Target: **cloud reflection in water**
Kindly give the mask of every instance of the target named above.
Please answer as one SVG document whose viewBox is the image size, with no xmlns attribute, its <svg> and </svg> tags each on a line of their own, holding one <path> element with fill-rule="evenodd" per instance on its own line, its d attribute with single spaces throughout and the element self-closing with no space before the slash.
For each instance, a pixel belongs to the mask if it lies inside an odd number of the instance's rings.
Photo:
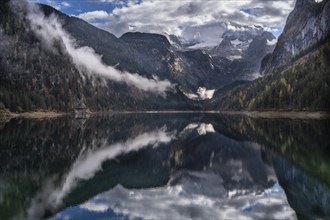
<svg viewBox="0 0 330 220">
<path fill-rule="evenodd" d="M 197 173 L 190 173 L 187 175 L 202 176 L 201 182 L 190 184 L 186 179 L 180 182 L 178 185 L 159 188 L 134 190 L 127 189 L 119 185 L 112 189 L 95 197 L 82 205 L 67 209 L 63 212 L 54 217 L 54 219 L 60 219 L 65 216 L 70 218 L 70 214 L 75 213 L 73 218 L 79 218 L 78 212 L 83 216 L 91 213 L 95 217 L 109 216 L 109 212 L 115 217 L 122 216 L 134 219 L 136 218 L 151 219 L 185 219 L 189 218 L 226 219 L 296 219 L 295 212 L 290 208 L 283 190 L 277 182 L 272 187 L 259 194 L 252 192 L 242 195 L 226 191 L 222 183 L 221 177 L 209 173 L 208 176 L 214 183 L 212 188 L 216 191 L 213 195 L 209 193 L 203 193 L 204 189 L 200 186 L 206 183 L 205 174 Z M 216 184 L 219 184 L 216 188 Z"/>
<path fill-rule="evenodd" d="M 62 201 L 81 180 L 86 180 L 92 178 L 96 173 L 102 169 L 102 164 L 108 160 L 114 159 L 118 156 L 142 149 L 149 146 L 157 147 L 160 143 L 168 143 L 175 137 L 174 134 L 167 133 L 165 128 L 152 132 L 144 133 L 126 141 L 117 143 L 100 149 L 88 152 L 85 154 L 81 154 L 72 166 L 70 170 L 63 180 L 62 184 L 58 187 L 55 187 L 54 181 L 51 179 L 47 181 L 41 191 L 34 198 L 28 211 L 29 218 L 42 217 L 47 209 L 54 210 L 61 205 Z"/>
</svg>

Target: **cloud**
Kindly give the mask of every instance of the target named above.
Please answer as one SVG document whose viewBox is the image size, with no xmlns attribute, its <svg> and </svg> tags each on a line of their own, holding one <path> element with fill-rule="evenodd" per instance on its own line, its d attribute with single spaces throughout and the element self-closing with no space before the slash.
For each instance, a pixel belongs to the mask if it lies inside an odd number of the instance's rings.
<svg viewBox="0 0 330 220">
<path fill-rule="evenodd" d="M 96 173 L 102 169 L 102 164 L 106 161 L 113 159 L 119 156 L 151 146 L 156 147 L 162 144 L 171 142 L 175 137 L 175 133 L 167 133 L 164 128 L 150 132 L 146 132 L 128 140 L 110 145 L 103 143 L 103 146 L 95 150 L 87 151 L 82 151 L 78 158 L 73 164 L 67 174 L 65 175 L 61 184 L 55 187 L 54 180 L 51 179 L 45 183 L 43 187 L 32 200 L 31 204 L 28 210 L 28 214 L 29 218 L 33 219 L 42 217 L 47 209 L 56 210 L 61 204 L 63 200 L 77 185 L 81 181 L 91 179 Z M 85 205 L 94 211 L 102 211 L 102 207 L 93 207 Z"/>
<path fill-rule="evenodd" d="M 29 11 L 27 18 L 30 22 L 31 28 L 47 48 L 55 51 L 57 47 L 54 45 L 62 44 L 62 49 L 71 57 L 73 62 L 82 73 L 86 73 L 99 75 L 116 82 L 125 83 L 130 86 L 134 86 L 144 91 L 149 91 L 161 94 L 165 94 L 165 91 L 173 86 L 169 81 L 165 80 L 163 81 L 159 80 L 155 77 L 152 79 L 145 78 L 140 75 L 126 72 L 121 72 L 113 67 L 105 65 L 102 61 L 101 55 L 96 54 L 92 48 L 88 47 L 78 47 L 74 38 L 65 31 L 55 15 L 51 15 L 50 17 L 45 17 L 43 13 L 39 11 L 37 7 L 33 7 L 30 5 Z"/>
<path fill-rule="evenodd" d="M 129 4 L 133 4 L 138 3 L 142 0 L 89 0 L 89 2 L 93 2 L 97 3 L 102 4 L 102 3 L 115 5 L 119 7 L 126 6 Z"/>
<path fill-rule="evenodd" d="M 142 134 L 132 139 L 130 139 L 123 143 L 118 143 L 93 152 L 89 152 L 87 155 L 83 155 L 77 159 L 77 160 L 73 165 L 70 171 L 67 175 L 61 189 L 54 194 L 56 197 L 56 203 L 60 203 L 66 194 L 76 185 L 79 180 L 86 180 L 92 178 L 101 168 L 103 163 L 108 160 L 116 158 L 117 156 L 125 154 L 130 152 L 137 151 L 150 145 L 157 146 L 161 143 L 168 143 L 175 137 L 172 135 L 170 135 L 165 132 L 165 129 L 161 129 L 156 131 Z"/>
<path fill-rule="evenodd" d="M 105 19 L 109 17 L 110 16 L 106 11 L 98 10 L 99 11 L 94 11 L 82 13 L 77 16 L 78 17 L 89 22 L 94 21 L 97 19 Z"/>
<path fill-rule="evenodd" d="M 220 195 L 216 192 L 214 196 L 200 193 L 196 187 L 204 188 L 207 183 L 203 182 L 196 185 L 194 191 L 188 189 L 189 184 L 180 183 L 174 186 L 168 186 L 161 188 L 128 190 L 121 186 L 117 186 L 109 191 L 99 195 L 98 200 L 93 199 L 79 207 L 82 209 L 97 207 L 99 211 L 102 207 L 104 212 L 110 209 L 118 215 L 122 215 L 130 219 L 185 219 L 189 218 L 208 219 L 296 219 L 296 215 L 294 211 L 290 206 L 283 190 L 277 183 L 271 189 L 266 189 L 259 195 L 255 192 L 247 193 L 246 195 L 236 196 L 232 198 L 225 196 L 231 192 L 227 191 L 221 178 L 214 174 L 208 174 L 209 182 L 213 181 L 217 186 L 215 191 L 221 192 Z M 195 172 L 193 175 L 201 176 L 204 174 Z"/>
<path fill-rule="evenodd" d="M 70 3 L 63 1 L 61 4 L 61 6 L 66 7 L 70 7 L 72 5 Z"/>
<path fill-rule="evenodd" d="M 35 3 L 41 3 L 49 5 L 53 7 L 58 10 L 63 10 L 61 9 L 65 8 L 71 7 L 71 4 L 66 1 L 62 1 L 62 2 L 58 0 L 27 0 L 32 3 L 32 2 Z M 16 0 L 11 0 L 14 1 L 19 2 Z M 21 2 L 23 2 L 22 0 Z"/>
<path fill-rule="evenodd" d="M 111 3 L 115 1 L 116 0 L 90 0 L 90 2 L 96 2 L 107 3 Z"/>
<path fill-rule="evenodd" d="M 252 0 L 238 1 L 206 1 L 202 0 L 172 1 L 169 5 L 169 1 L 155 1 L 147 0 L 137 3 L 128 3 L 122 7 L 117 7 L 101 22 L 92 23 L 120 37 L 124 33 L 130 31 L 136 31 L 154 33 L 163 33 L 174 34 L 182 37 L 186 39 L 192 39 L 200 32 L 200 41 L 209 42 L 211 38 L 220 41 L 223 25 L 225 23 L 233 23 L 250 26 L 259 25 L 265 28 L 275 28 L 280 29 L 285 23 L 287 16 L 294 6 L 294 0 L 284 1 L 285 0 L 273 1 Z"/>
</svg>

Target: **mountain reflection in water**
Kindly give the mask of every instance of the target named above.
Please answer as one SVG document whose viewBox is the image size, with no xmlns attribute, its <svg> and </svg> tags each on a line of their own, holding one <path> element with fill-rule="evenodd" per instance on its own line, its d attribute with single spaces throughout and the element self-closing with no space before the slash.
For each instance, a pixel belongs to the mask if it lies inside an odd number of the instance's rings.
<svg viewBox="0 0 330 220">
<path fill-rule="evenodd" d="M 1 165 L 0 176 L 0 216 L 7 218 L 18 218 L 89 219 L 118 218 L 175 219 L 179 218 L 256 219 L 324 218 L 330 215 L 330 177 L 329 142 L 327 136 L 330 127 L 329 120 L 299 120 L 253 119 L 241 116 L 188 114 L 174 115 L 132 114 L 107 117 L 97 117 L 84 120 L 65 118 L 38 121 L 19 119 L 0 124 L 1 147 L 0 152 Z"/>
</svg>

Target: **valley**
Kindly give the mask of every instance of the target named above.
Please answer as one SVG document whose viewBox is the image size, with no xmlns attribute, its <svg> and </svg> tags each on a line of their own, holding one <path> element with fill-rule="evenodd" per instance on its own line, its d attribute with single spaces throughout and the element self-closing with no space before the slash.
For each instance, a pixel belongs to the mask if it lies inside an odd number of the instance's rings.
<svg viewBox="0 0 330 220">
<path fill-rule="evenodd" d="M 318 3 L 307 0 L 299 0 L 289 17 L 283 32 L 277 40 L 271 33 L 258 26 L 250 27 L 243 27 L 233 24 L 222 24 L 229 29 L 222 34 L 222 41 L 216 46 L 199 46 L 198 41 L 187 42 L 173 35 L 165 35 L 135 32 L 125 33 L 119 38 L 78 18 L 66 15 L 47 5 L 39 5 L 29 8 L 26 4 L 20 5 L 1 3 L 1 23 L 0 34 L 2 39 L 0 56 L 1 62 L 0 108 L 15 113 L 37 111 L 73 112 L 124 111 L 280 111 L 329 111 L 330 101 L 329 96 L 330 92 L 329 67 L 330 53 L 328 16 L 329 12 L 329 3 L 325 1 Z M 33 21 L 40 16 L 49 23 L 53 23 L 60 28 L 56 38 L 46 39 L 43 34 L 50 29 L 34 29 L 39 25 L 47 25 Z M 308 3 L 314 7 L 309 7 L 308 16 L 303 16 L 301 11 Z M 312 31 L 311 21 L 319 25 Z"/>
</svg>

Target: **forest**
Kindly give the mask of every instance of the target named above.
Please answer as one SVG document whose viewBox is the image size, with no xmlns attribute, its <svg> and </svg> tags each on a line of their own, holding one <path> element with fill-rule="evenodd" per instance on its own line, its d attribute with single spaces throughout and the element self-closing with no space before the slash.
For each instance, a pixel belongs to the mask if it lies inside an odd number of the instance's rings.
<svg viewBox="0 0 330 220">
<path fill-rule="evenodd" d="M 252 82 L 239 87 L 221 97 L 217 107 L 219 109 L 248 110 L 330 110 L 330 42 L 329 38 L 324 44 L 318 45 L 295 56 L 289 65 L 278 67 L 274 69 L 261 78 Z"/>
</svg>

